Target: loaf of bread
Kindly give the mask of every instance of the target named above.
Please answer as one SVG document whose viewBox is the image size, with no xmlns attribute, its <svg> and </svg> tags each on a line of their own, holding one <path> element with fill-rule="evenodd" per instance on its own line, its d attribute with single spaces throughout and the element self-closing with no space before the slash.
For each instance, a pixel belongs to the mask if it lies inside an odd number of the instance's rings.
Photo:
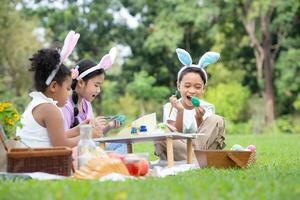
<svg viewBox="0 0 300 200">
<path fill-rule="evenodd" d="M 75 178 L 82 179 L 90 180 L 93 179 L 98 179 L 108 174 L 113 173 L 117 173 L 125 175 L 129 175 L 129 173 L 126 167 L 122 162 L 120 159 L 110 158 L 97 158 L 90 160 L 86 165 L 81 167 L 80 169 L 75 171 L 74 176 Z"/>
</svg>

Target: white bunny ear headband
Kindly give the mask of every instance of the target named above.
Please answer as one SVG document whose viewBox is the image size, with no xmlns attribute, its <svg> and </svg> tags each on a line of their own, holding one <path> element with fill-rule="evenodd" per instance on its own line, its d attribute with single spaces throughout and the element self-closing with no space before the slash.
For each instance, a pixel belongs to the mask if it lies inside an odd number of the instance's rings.
<svg viewBox="0 0 300 200">
<path fill-rule="evenodd" d="M 72 52 L 75 47 L 80 36 L 80 34 L 78 33 L 73 32 L 75 31 L 70 31 L 66 37 L 64 41 L 64 44 L 62 49 L 60 53 L 60 61 L 59 63 L 53 71 L 52 69 L 52 71 L 48 77 L 45 83 L 47 84 L 45 85 L 50 85 L 50 84 L 54 78 L 57 73 L 59 69 L 59 67 L 69 56 Z"/>
<path fill-rule="evenodd" d="M 186 69 L 190 67 L 197 68 L 201 69 L 205 77 L 204 84 L 206 85 L 208 77 L 206 71 L 203 69 L 208 65 L 217 62 L 220 57 L 220 54 L 215 52 L 206 52 L 200 59 L 198 65 L 192 64 L 192 59 L 189 53 L 183 49 L 177 48 L 176 51 L 178 57 L 180 61 L 184 66 L 182 67 L 178 73 L 178 75 L 177 79 L 179 80 L 179 78 L 182 72 Z"/>
<path fill-rule="evenodd" d="M 79 75 L 79 71 L 78 70 L 79 66 L 77 65 L 74 69 L 70 70 L 72 71 L 72 78 L 77 80 L 81 79 L 92 72 L 102 68 L 102 69 L 106 70 L 112 67 L 113 64 L 115 60 L 117 53 L 116 47 L 112 47 L 114 48 L 111 48 L 108 54 L 104 55 L 100 61 L 96 66 L 92 67 L 87 70 L 83 72 Z"/>
</svg>

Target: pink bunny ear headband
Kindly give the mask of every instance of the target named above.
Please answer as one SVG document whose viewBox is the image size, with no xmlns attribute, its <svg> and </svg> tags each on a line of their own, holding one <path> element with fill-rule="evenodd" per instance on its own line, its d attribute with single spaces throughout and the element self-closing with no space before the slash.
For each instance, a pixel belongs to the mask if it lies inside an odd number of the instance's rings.
<svg viewBox="0 0 300 200">
<path fill-rule="evenodd" d="M 48 77 L 45 83 L 47 84 L 45 85 L 50 85 L 50 84 L 57 73 L 59 69 L 60 64 L 64 62 L 69 56 L 72 52 L 75 47 L 80 36 L 80 34 L 75 32 L 71 30 L 66 37 L 64 41 L 64 45 L 60 53 L 60 61 L 59 63 L 53 71 L 52 69 L 52 71 Z"/>
<path fill-rule="evenodd" d="M 217 62 L 220 57 L 220 54 L 215 52 L 206 52 L 200 59 L 198 65 L 192 64 L 192 59 L 189 53 L 183 49 L 177 48 L 176 51 L 178 58 L 183 65 L 184 65 L 180 70 L 178 73 L 178 77 L 177 78 L 179 81 L 179 78 L 182 72 L 186 69 L 191 67 L 201 69 L 205 77 L 204 84 L 206 85 L 208 77 L 206 71 L 203 69 L 208 65 Z"/>
<path fill-rule="evenodd" d="M 90 73 L 97 70 L 102 68 L 102 69 L 106 70 L 112 67 L 113 64 L 115 60 L 117 52 L 116 47 L 113 47 L 109 52 L 108 54 L 104 55 L 100 61 L 96 66 L 92 67 L 87 70 L 83 72 L 79 75 L 79 71 L 78 70 L 79 66 L 77 65 L 74 69 L 70 70 L 72 71 L 72 78 L 77 80 L 81 79 Z"/>
</svg>

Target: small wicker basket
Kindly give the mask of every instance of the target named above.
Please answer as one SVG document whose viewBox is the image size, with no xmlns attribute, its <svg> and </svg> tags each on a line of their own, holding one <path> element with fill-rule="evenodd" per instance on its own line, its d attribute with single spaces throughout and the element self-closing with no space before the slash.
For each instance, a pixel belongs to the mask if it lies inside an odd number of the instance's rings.
<svg viewBox="0 0 300 200">
<path fill-rule="evenodd" d="M 230 168 L 234 167 L 243 168 L 247 167 L 251 164 L 255 163 L 256 161 L 256 154 L 255 152 L 247 151 L 239 151 L 219 150 L 195 150 L 194 152 L 200 167 L 205 167 L 226 168 Z"/>
<path fill-rule="evenodd" d="M 7 157 L 7 172 L 13 172 L 17 173 L 26 172 L 43 172 L 60 175 L 67 176 L 71 176 L 72 164 L 72 149 L 65 147 L 41 148 L 9 148 L 6 143 L 6 138 L 0 126 L 0 139 L 6 151 Z"/>
</svg>

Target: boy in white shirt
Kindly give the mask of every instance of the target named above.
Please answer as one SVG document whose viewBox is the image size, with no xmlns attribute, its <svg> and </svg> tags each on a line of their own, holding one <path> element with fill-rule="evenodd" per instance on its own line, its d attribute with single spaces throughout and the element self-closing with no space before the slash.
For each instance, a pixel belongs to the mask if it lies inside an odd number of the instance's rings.
<svg viewBox="0 0 300 200">
<path fill-rule="evenodd" d="M 174 127 L 174 131 L 185 133 L 201 133 L 205 135 L 193 140 L 193 145 L 194 149 L 202 150 L 209 149 L 223 149 L 225 146 L 224 139 L 225 141 L 225 124 L 223 118 L 214 114 L 215 110 L 214 106 L 200 99 L 200 106 L 196 107 L 192 104 L 191 98 L 194 97 L 201 98 L 205 90 L 207 82 L 207 75 L 204 69 L 207 65 L 216 62 L 220 56 L 218 53 L 208 52 L 201 57 L 198 65 L 192 64 L 192 60 L 188 52 L 182 49 L 176 49 L 177 54 L 180 61 L 184 65 L 178 73 L 177 84 L 177 88 L 182 98 L 179 99 L 174 95 L 169 98 L 170 102 L 164 105 L 163 116 L 163 121 L 172 127 Z M 186 160 L 186 140 L 176 140 L 173 144 L 174 159 L 175 161 Z M 161 160 L 166 160 L 166 142 L 155 142 L 155 154 L 160 157 Z"/>
</svg>

